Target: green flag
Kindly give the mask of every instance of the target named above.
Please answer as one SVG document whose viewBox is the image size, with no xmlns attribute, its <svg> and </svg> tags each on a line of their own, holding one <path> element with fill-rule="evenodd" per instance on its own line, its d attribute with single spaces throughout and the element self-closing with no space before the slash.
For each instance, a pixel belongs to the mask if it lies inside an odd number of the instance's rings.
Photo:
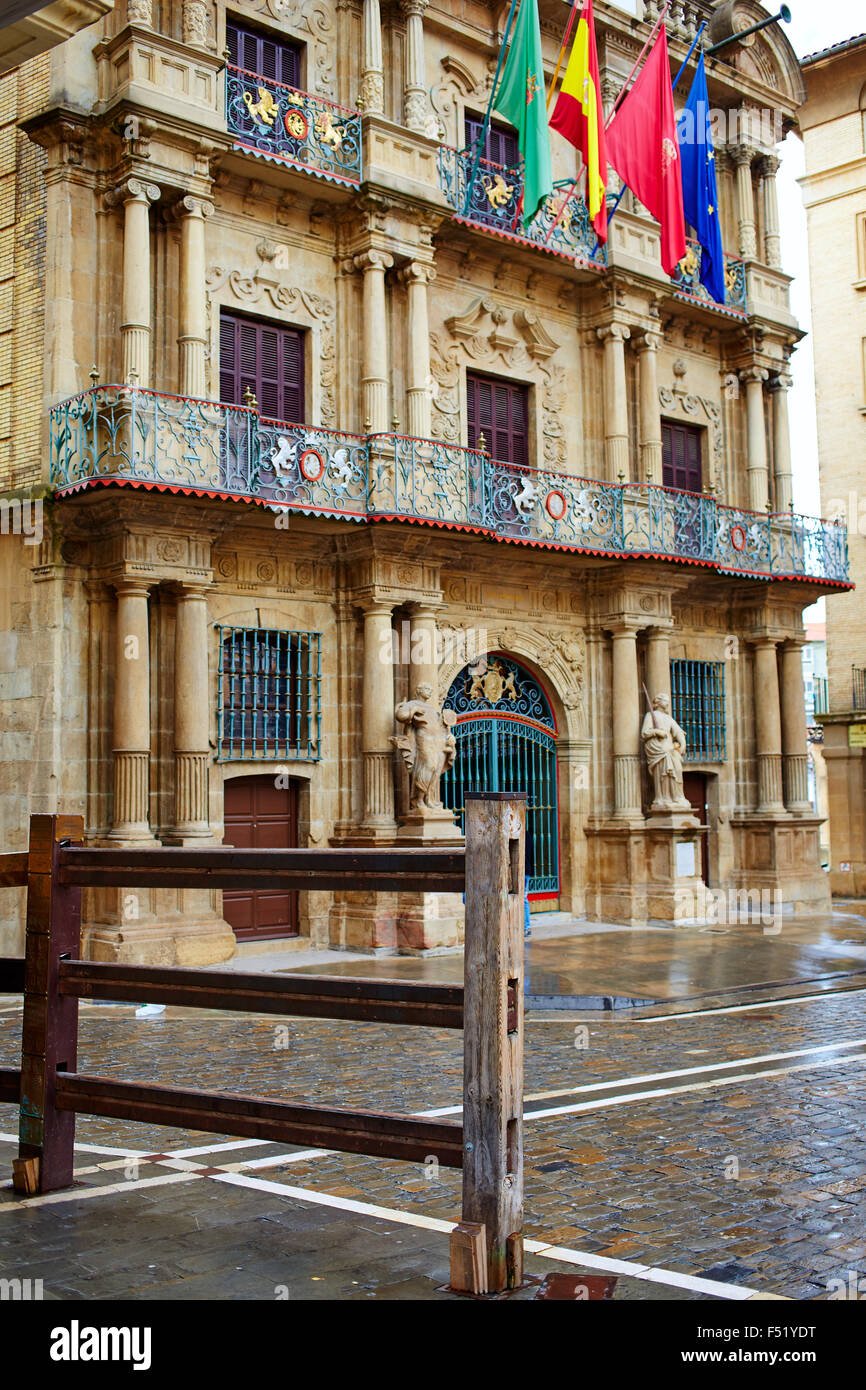
<svg viewBox="0 0 866 1390">
<path fill-rule="evenodd" d="M 545 102 L 545 87 L 537 0 L 521 0 L 512 40 L 494 105 L 517 129 L 520 149 L 524 162 L 523 224 L 527 227 L 553 189 L 547 118 Z"/>
</svg>

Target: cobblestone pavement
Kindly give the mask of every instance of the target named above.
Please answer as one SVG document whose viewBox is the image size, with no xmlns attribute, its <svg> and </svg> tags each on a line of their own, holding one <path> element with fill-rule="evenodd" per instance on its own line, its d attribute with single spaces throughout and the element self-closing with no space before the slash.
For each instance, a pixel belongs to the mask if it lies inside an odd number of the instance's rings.
<svg viewBox="0 0 866 1390">
<path fill-rule="evenodd" d="M 526 1236 L 547 1249 L 530 1248 L 530 1271 L 608 1272 L 618 1277 L 613 1298 L 704 1297 L 758 1290 L 797 1299 L 816 1299 L 866 1276 L 866 1140 L 863 1123 L 866 1064 L 866 990 L 862 976 L 824 981 L 825 994 L 769 985 L 767 972 L 751 971 L 763 988 L 743 995 L 741 967 L 714 963 L 714 975 L 686 969 L 662 997 L 694 1000 L 625 1013 L 533 1014 L 528 1018 L 526 1060 Z M 426 1166 L 256 1144 L 212 1136 L 80 1116 L 78 1143 L 175 1158 L 138 1162 L 80 1150 L 78 1180 L 106 1192 L 22 1204 L 0 1191 L 0 1263 L 3 1275 L 42 1277 L 50 1297 L 269 1298 L 282 1286 L 290 1297 L 431 1298 L 447 1278 L 447 1226 L 459 1216 L 460 1174 Z M 81 1007 L 79 1067 L 82 1071 L 349 1106 L 456 1113 L 461 1097 L 462 1036 L 448 1031 L 169 1009 L 160 1017 L 136 1020 L 130 1006 Z M 808 981 L 827 974 L 837 946 L 835 971 L 863 968 L 864 923 L 852 917 L 832 949 L 792 950 L 787 977 Z M 20 1007 L 0 997 L 0 1060 L 14 1059 L 19 1041 Z M 12 1107 L 0 1107 L 0 1182 L 8 1179 L 17 1116 Z M 641 966 L 633 951 L 627 967 L 638 994 L 660 963 L 655 945 Z M 666 935 L 688 956 L 688 935 L 678 931 Z M 694 1001 L 704 984 L 727 992 Z M 715 943 L 722 952 L 740 944 L 733 936 Z M 191 1146 L 207 1152 L 183 1159 L 177 1152 Z M 600 935 L 591 952 L 617 939 Z"/>
</svg>

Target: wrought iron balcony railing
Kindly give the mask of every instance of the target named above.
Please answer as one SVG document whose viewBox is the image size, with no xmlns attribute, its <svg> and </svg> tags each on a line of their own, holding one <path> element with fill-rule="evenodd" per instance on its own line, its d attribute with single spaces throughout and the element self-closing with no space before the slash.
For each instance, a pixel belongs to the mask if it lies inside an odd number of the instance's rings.
<svg viewBox="0 0 866 1390">
<path fill-rule="evenodd" d="M 288 508 L 315 515 L 365 522 L 370 519 L 397 519 L 474 532 L 514 543 L 612 556 L 659 557 L 712 567 L 724 573 L 848 584 L 847 531 L 841 524 L 793 514 L 761 514 L 723 505 L 710 495 L 689 493 L 650 484 L 616 484 L 498 462 L 482 451 L 392 433 L 363 436 L 261 418 L 255 409 L 176 397 L 128 386 L 99 386 L 53 408 L 50 419 L 51 485 L 61 496 L 99 481 L 250 500 L 277 510 Z"/>
<path fill-rule="evenodd" d="M 228 64 L 226 70 L 226 122 L 236 146 L 266 159 L 295 166 L 311 174 L 334 182 L 356 186 L 361 182 L 361 116 L 359 112 Z"/>
<path fill-rule="evenodd" d="M 460 150 L 447 145 L 441 145 L 438 155 L 440 185 L 457 218 L 519 243 L 526 244 L 573 260 L 601 266 L 605 264 L 604 246 L 595 251 L 596 239 L 584 200 L 579 195 L 569 199 L 563 211 L 563 204 L 572 185 L 571 179 L 559 182 L 528 229 L 524 229 L 522 219 L 523 174 L 520 166 L 508 167 L 483 159 L 479 161 L 467 203 L 467 190 L 472 173 L 474 154 L 471 148 Z"/>
<path fill-rule="evenodd" d="M 679 296 L 692 299 L 739 316 L 744 316 L 747 312 L 745 264 L 741 260 L 732 256 L 725 255 L 725 305 L 716 304 L 700 279 L 700 272 L 702 249 L 698 243 L 689 239 L 685 257 L 680 261 L 672 278 Z"/>
</svg>

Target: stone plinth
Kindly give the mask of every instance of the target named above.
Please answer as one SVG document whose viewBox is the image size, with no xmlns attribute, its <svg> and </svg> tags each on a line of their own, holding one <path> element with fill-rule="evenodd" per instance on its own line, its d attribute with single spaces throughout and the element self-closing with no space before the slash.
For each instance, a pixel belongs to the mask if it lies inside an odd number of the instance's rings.
<svg viewBox="0 0 866 1390">
<path fill-rule="evenodd" d="M 734 837 L 734 868 L 731 885 L 740 890 L 750 890 L 773 894 L 780 911 L 787 915 L 811 915 L 829 912 L 831 905 L 829 877 L 820 866 L 820 828 L 823 823 L 821 816 L 781 815 L 775 819 L 744 817 L 731 820 Z"/>
<path fill-rule="evenodd" d="M 704 831 L 695 818 L 685 814 L 651 816 L 642 826 L 598 826 L 587 829 L 590 883 L 587 893 L 587 916 L 640 927 L 650 921 L 679 922 L 701 920 L 702 896 L 700 837 Z"/>
</svg>

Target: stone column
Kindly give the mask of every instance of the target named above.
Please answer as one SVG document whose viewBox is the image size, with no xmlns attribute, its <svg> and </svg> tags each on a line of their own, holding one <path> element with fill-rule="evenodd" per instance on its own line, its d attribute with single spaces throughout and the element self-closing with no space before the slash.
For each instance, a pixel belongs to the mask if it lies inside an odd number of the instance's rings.
<svg viewBox="0 0 866 1390">
<path fill-rule="evenodd" d="M 800 814 L 812 812 L 808 794 L 808 767 L 807 732 L 802 665 L 802 640 L 790 639 L 782 646 L 781 703 L 785 806 L 789 811 Z"/>
<path fill-rule="evenodd" d="M 437 657 L 437 607 L 430 603 L 416 603 L 411 610 L 410 645 L 409 695 L 411 699 L 420 683 L 428 683 L 432 689 L 432 703 L 439 704 L 439 667 Z"/>
<path fill-rule="evenodd" d="M 116 642 L 113 734 L 114 792 L 111 838 L 126 841 L 154 840 L 149 824 L 150 702 L 150 671 L 148 601 L 149 585 L 136 580 L 123 580 L 117 582 Z"/>
<path fill-rule="evenodd" d="M 181 220 L 180 315 L 180 334 L 178 338 L 180 369 L 179 391 L 182 395 L 198 399 L 206 397 L 206 374 L 205 353 L 207 332 L 206 285 L 205 219 L 213 210 L 212 205 L 196 197 L 186 196 L 180 200 L 177 210 Z"/>
<path fill-rule="evenodd" d="M 127 21 L 131 23 L 152 26 L 152 0 L 127 0 L 126 8 L 127 12 Z"/>
<path fill-rule="evenodd" d="M 757 253 L 754 199 L 751 169 L 753 152 L 748 146 L 739 146 L 731 151 L 736 168 L 739 236 L 739 255 L 745 259 L 755 259 Z"/>
<path fill-rule="evenodd" d="M 408 411 L 407 432 L 412 437 L 429 439 L 431 432 L 430 353 L 427 286 L 435 276 L 434 268 L 419 262 L 413 262 L 399 273 L 407 287 L 408 307 L 408 375 L 407 398 Z"/>
<path fill-rule="evenodd" d="M 749 508 L 757 512 L 765 512 L 769 495 L 769 486 L 763 396 L 763 383 L 767 380 L 768 372 L 759 368 L 751 368 L 740 372 L 740 380 L 745 382 L 747 426 L 747 469 L 749 489 Z"/>
<path fill-rule="evenodd" d="M 647 635 L 646 658 L 646 670 L 648 691 L 651 699 L 660 694 L 664 694 L 671 699 L 670 677 L 669 632 L 665 628 L 652 628 Z"/>
<path fill-rule="evenodd" d="M 762 159 L 761 168 L 763 179 L 764 224 L 764 257 L 766 265 L 773 268 L 781 268 L 781 251 L 776 177 L 781 161 L 776 155 L 767 155 Z"/>
<path fill-rule="evenodd" d="M 387 330 L 384 273 L 393 266 L 393 257 L 381 251 L 371 250 L 354 258 L 354 265 L 363 272 L 363 340 L 362 344 L 364 428 L 372 433 L 388 432 L 389 426 Z"/>
<path fill-rule="evenodd" d="M 149 385 L 151 345 L 150 205 L 161 195 L 158 186 L 130 178 L 116 194 L 124 203 L 123 278 L 121 317 L 122 373 L 124 382 L 132 382 L 141 388 Z"/>
<path fill-rule="evenodd" d="M 613 718 L 614 797 L 615 818 L 633 820 L 641 817 L 640 768 L 640 731 L 641 717 L 635 628 L 623 623 L 613 630 L 612 692 Z"/>
<path fill-rule="evenodd" d="M 630 478 L 628 427 L 627 392 L 624 349 L 624 343 L 631 336 L 628 326 L 614 323 L 597 329 L 597 335 L 604 344 L 605 438 L 605 454 L 607 478 L 609 482 L 618 482 L 621 473 L 626 480 Z"/>
<path fill-rule="evenodd" d="M 392 606 L 388 601 L 370 600 L 364 609 L 364 651 L 362 709 L 362 751 L 364 774 L 364 829 L 381 834 L 393 833 L 396 828 L 394 812 L 394 752 L 390 740 L 395 730 L 394 713 L 393 645 L 391 624 Z"/>
<path fill-rule="evenodd" d="M 188 45 L 204 49 L 208 47 L 208 11 L 210 7 L 205 0 L 183 0 L 182 15 L 182 24 L 183 42 Z"/>
<path fill-rule="evenodd" d="M 776 640 L 769 638 L 757 639 L 754 645 L 754 688 L 756 743 L 758 770 L 758 814 L 777 813 L 783 811 L 781 765 L 781 722 L 776 647 Z"/>
<path fill-rule="evenodd" d="M 424 47 L 423 14 L 429 0 L 401 0 L 401 8 L 406 20 L 406 40 L 404 78 L 404 123 L 409 129 L 424 133 L 427 126 L 427 92 Z"/>
<path fill-rule="evenodd" d="M 639 425 L 640 481 L 661 485 L 663 481 L 661 423 L 657 379 L 657 351 L 659 344 L 659 335 L 647 331 L 636 341 L 635 346 L 638 356 L 639 382 Z"/>
<path fill-rule="evenodd" d="M 185 584 L 177 596 L 175 643 L 175 821 L 173 839 L 183 842 L 211 838 L 208 798 L 209 730 L 210 696 L 208 674 L 208 621 L 206 588 Z"/>
<path fill-rule="evenodd" d="M 381 114 L 384 109 L 384 80 L 382 46 L 380 6 L 379 0 L 363 0 L 363 22 L 361 91 L 359 97 L 359 105 L 367 114 Z"/>
<path fill-rule="evenodd" d="M 780 512 L 787 511 L 793 502 L 793 487 L 787 392 L 792 384 L 792 377 L 781 372 L 770 383 L 769 389 L 772 396 L 773 418 L 773 436 L 775 503 L 775 511 Z"/>
</svg>

